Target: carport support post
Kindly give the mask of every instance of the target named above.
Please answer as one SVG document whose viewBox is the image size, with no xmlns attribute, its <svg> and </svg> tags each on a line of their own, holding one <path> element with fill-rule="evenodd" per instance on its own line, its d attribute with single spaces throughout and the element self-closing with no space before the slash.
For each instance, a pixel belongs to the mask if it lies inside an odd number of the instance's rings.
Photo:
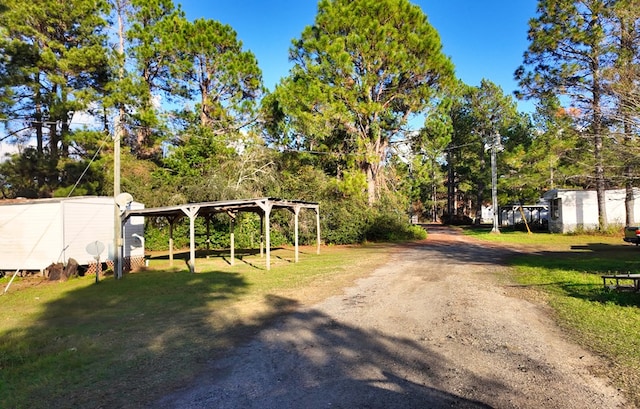
<svg viewBox="0 0 640 409">
<path fill-rule="evenodd" d="M 173 247 L 174 249 L 173 231 L 173 227 L 176 219 L 172 217 L 168 217 L 169 225 L 169 259 L 170 267 L 174 267 Z"/>
<path fill-rule="evenodd" d="M 235 260 L 235 229 L 236 217 L 237 215 L 233 212 L 228 212 L 228 214 L 230 218 L 230 265 L 234 266 Z"/>
<path fill-rule="evenodd" d="M 294 261 L 296 264 L 299 260 L 299 219 L 300 207 L 301 206 L 297 205 L 293 207 L 294 217 L 294 246 L 295 250 L 294 255 Z"/>
<path fill-rule="evenodd" d="M 266 269 L 270 271 L 270 213 L 272 209 L 273 205 L 267 200 L 264 202 L 256 201 L 256 205 L 257 205 L 262 209 L 264 218 L 265 235 L 266 243 Z"/>
<path fill-rule="evenodd" d="M 190 258 L 188 262 L 190 273 L 195 273 L 195 219 L 197 216 L 200 207 L 195 206 L 180 209 L 189 217 L 190 227 Z"/>
<path fill-rule="evenodd" d="M 174 265 L 173 249 L 174 245 L 173 238 L 173 223 L 170 223 L 169 228 L 169 255 L 170 267 L 173 267 Z"/>
<path fill-rule="evenodd" d="M 317 236 L 316 240 L 317 246 L 317 250 L 316 252 L 319 256 L 320 252 L 320 243 L 321 239 L 320 228 L 320 216 L 319 207 L 316 206 L 314 209 L 316 214 L 316 226 Z"/>
<path fill-rule="evenodd" d="M 209 215 L 208 214 L 205 218 L 206 224 L 206 246 L 207 254 L 209 253 L 210 247 L 210 223 L 211 219 Z"/>
<path fill-rule="evenodd" d="M 270 204 L 265 207 L 265 228 L 266 250 L 266 270 L 270 270 L 271 266 L 270 265 L 270 213 L 272 204 L 271 206 Z"/>
<path fill-rule="evenodd" d="M 260 257 L 263 258 L 264 256 L 264 216 L 265 215 L 261 214 L 259 215 L 260 219 Z"/>
</svg>

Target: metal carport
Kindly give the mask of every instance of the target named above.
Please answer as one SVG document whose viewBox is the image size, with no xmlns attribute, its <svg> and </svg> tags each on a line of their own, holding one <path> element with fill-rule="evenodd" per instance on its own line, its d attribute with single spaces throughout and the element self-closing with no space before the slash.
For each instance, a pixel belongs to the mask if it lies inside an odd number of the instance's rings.
<svg viewBox="0 0 640 409">
<path fill-rule="evenodd" d="M 190 203 L 181 205 L 131 210 L 126 210 L 121 216 L 122 223 L 126 223 L 127 219 L 133 216 L 156 217 L 164 217 L 168 219 L 170 229 L 169 248 L 169 257 L 173 263 L 173 226 L 175 222 L 187 216 L 190 223 L 190 258 L 188 263 L 191 273 L 195 272 L 195 220 L 198 216 L 207 217 L 217 213 L 226 213 L 231 218 L 230 229 L 231 264 L 233 265 L 235 256 L 234 239 L 234 232 L 235 218 L 238 212 L 251 212 L 260 215 L 261 227 L 260 254 L 263 255 L 263 237 L 266 245 L 266 269 L 270 271 L 270 215 L 272 210 L 283 209 L 289 210 L 294 214 L 295 262 L 298 262 L 298 223 L 300 210 L 304 208 L 313 210 L 316 214 L 317 248 L 316 253 L 320 253 L 320 226 L 319 203 L 291 200 L 284 200 L 276 198 L 258 198 L 254 199 L 240 199 L 236 200 Z"/>
</svg>

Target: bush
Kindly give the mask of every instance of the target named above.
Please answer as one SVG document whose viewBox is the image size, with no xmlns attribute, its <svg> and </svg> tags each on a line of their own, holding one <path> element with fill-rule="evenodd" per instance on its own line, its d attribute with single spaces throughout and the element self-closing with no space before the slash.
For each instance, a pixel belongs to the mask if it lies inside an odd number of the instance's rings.
<svg viewBox="0 0 640 409">
<path fill-rule="evenodd" d="M 406 221 L 394 214 L 382 213 L 377 215 L 369 227 L 366 236 L 367 240 L 376 242 L 383 241 L 390 241 L 419 240 L 427 238 L 426 232 L 422 227 L 410 224 Z"/>
<path fill-rule="evenodd" d="M 366 232 L 370 226 L 369 217 L 366 206 L 344 200 L 346 201 L 339 202 L 332 201 L 325 204 L 321 205 L 321 229 L 323 240 L 329 244 L 348 244 L 365 242 L 366 236 Z"/>
<path fill-rule="evenodd" d="M 342 200 L 333 200 L 320 206 L 323 220 L 322 235 L 326 243 L 343 244 L 360 243 L 366 241 L 380 242 L 389 241 L 419 240 L 426 238 L 426 231 L 418 226 L 410 225 L 407 213 L 397 210 L 405 208 L 401 202 L 395 201 L 393 197 L 387 198 L 374 207 L 369 207 L 364 198 L 342 198 Z"/>
</svg>

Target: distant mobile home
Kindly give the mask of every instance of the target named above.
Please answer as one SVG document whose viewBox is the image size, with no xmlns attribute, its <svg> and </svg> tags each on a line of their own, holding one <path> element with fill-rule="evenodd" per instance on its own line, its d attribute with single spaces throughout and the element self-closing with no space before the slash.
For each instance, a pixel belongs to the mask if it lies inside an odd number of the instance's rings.
<svg viewBox="0 0 640 409">
<path fill-rule="evenodd" d="M 525 219 L 527 223 L 542 226 L 547 225 L 548 213 L 548 205 L 546 204 L 524 205 L 514 204 L 500 207 L 500 224 L 503 226 L 514 226 L 520 224 L 524 224 Z M 523 219 L 523 213 L 525 218 Z"/>
<path fill-rule="evenodd" d="M 114 260 L 114 197 L 86 196 L 78 197 L 29 200 L 21 199 L 0 201 L 0 271 L 22 270 L 27 271 L 41 271 L 53 263 L 61 262 L 66 264 L 71 257 L 81 265 L 89 265 L 95 262 L 95 257 L 87 252 L 88 243 L 102 242 L 105 249 L 100 256 L 101 261 Z M 131 217 L 123 228 L 124 241 L 123 246 L 125 268 L 142 263 L 144 259 L 144 217 Z M 131 202 L 129 209 L 140 209 L 144 207 L 141 203 Z"/>
<path fill-rule="evenodd" d="M 549 204 L 549 228 L 550 232 L 567 233 L 580 229 L 590 230 L 599 228 L 598 215 L 597 195 L 595 190 L 581 190 L 555 189 L 545 193 L 543 197 Z M 626 219 L 625 204 L 625 197 L 626 193 L 624 189 L 606 190 L 605 196 L 607 223 L 624 225 Z M 634 213 L 636 217 L 640 217 L 640 190 L 634 188 Z"/>
</svg>

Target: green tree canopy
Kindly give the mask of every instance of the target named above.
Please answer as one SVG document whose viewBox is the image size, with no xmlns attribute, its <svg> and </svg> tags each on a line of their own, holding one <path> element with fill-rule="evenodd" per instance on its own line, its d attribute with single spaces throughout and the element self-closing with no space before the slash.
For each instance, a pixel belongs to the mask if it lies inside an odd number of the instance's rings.
<svg viewBox="0 0 640 409">
<path fill-rule="evenodd" d="M 197 102 L 197 117 L 201 126 L 208 127 L 218 134 L 235 133 L 255 121 L 255 107 L 257 99 L 262 95 L 262 74 L 255 57 L 251 51 L 242 50 L 242 42 L 238 40 L 236 32 L 228 25 L 212 20 L 199 19 L 187 26 L 185 55 L 189 62 L 189 68 L 178 74 L 189 98 Z"/>
<path fill-rule="evenodd" d="M 320 0 L 314 24 L 305 28 L 300 38 L 293 41 L 290 58 L 295 64 L 290 75 L 276 89 L 277 110 L 288 127 L 278 129 L 294 132 L 279 140 L 288 143 L 294 142 L 305 149 L 332 151 L 350 156 L 353 163 L 366 177 L 369 204 L 377 200 L 383 179 L 381 173 L 390 142 L 394 136 L 403 131 L 412 115 L 422 112 L 436 93 L 453 78 L 452 62 L 442 53 L 439 35 L 430 24 L 421 9 L 406 0 Z"/>
<path fill-rule="evenodd" d="M 491 81 L 483 79 L 479 87 L 473 87 L 463 84 L 458 85 L 455 96 L 449 105 L 449 115 L 453 130 L 451 145 L 447 150 L 447 165 L 449 169 L 449 199 L 448 212 L 450 216 L 471 214 L 480 223 L 482 206 L 488 196 L 491 180 L 489 156 L 489 148 L 494 145 L 504 146 L 514 134 L 513 130 L 520 122 L 514 99 L 504 93 L 500 87 Z M 469 202 L 475 204 L 473 209 L 465 208 Z"/>
<path fill-rule="evenodd" d="M 50 196 L 60 183 L 58 161 L 70 154 L 70 148 L 79 141 L 73 138 L 71 125 L 74 115 L 80 111 L 92 109 L 109 77 L 109 68 L 106 49 L 106 22 L 104 18 L 109 8 L 107 2 L 98 0 L 79 0 L 56 2 L 43 0 L 25 1 L 8 0 L 3 3 L 6 7 L 0 14 L 0 48 L 3 56 L 0 62 L 0 84 L 3 96 L 0 102 L 0 115 L 9 121 L 8 134 L 36 140 L 35 152 L 29 151 L 30 159 L 40 162 L 37 168 L 47 170 L 34 175 L 36 186 L 24 187 L 40 196 Z"/>
<path fill-rule="evenodd" d="M 530 21 L 529 39 L 530 45 L 524 55 L 524 65 L 516 71 L 516 77 L 522 90 L 521 96 L 543 98 L 551 96 L 559 96 L 568 99 L 573 106 L 579 109 L 581 122 L 586 134 L 591 137 L 594 160 L 594 176 L 598 199 L 599 224 L 602 228 L 606 226 L 606 210 L 604 193 L 606 186 L 604 158 L 604 140 L 606 132 L 604 113 L 607 101 L 607 82 L 603 74 L 607 67 L 611 66 L 614 60 L 614 55 L 610 40 L 612 1 L 604 0 L 540 0 L 538 4 L 538 16 Z"/>
<path fill-rule="evenodd" d="M 114 105 L 119 106 L 125 105 L 127 109 L 129 130 L 125 141 L 139 158 L 148 158 L 157 159 L 160 155 L 161 144 L 171 138 L 166 129 L 168 124 L 166 118 L 159 117 L 161 110 L 158 101 L 169 102 L 177 96 L 184 96 L 186 91 L 177 84 L 176 75 L 190 65 L 183 55 L 186 49 L 187 31 L 188 24 L 183 11 L 170 0 L 131 0 L 131 7 L 127 8 L 128 26 L 126 33 L 127 45 L 125 49 L 126 61 L 120 62 L 128 72 L 119 79 L 116 89 L 119 99 L 114 101 Z"/>
</svg>

